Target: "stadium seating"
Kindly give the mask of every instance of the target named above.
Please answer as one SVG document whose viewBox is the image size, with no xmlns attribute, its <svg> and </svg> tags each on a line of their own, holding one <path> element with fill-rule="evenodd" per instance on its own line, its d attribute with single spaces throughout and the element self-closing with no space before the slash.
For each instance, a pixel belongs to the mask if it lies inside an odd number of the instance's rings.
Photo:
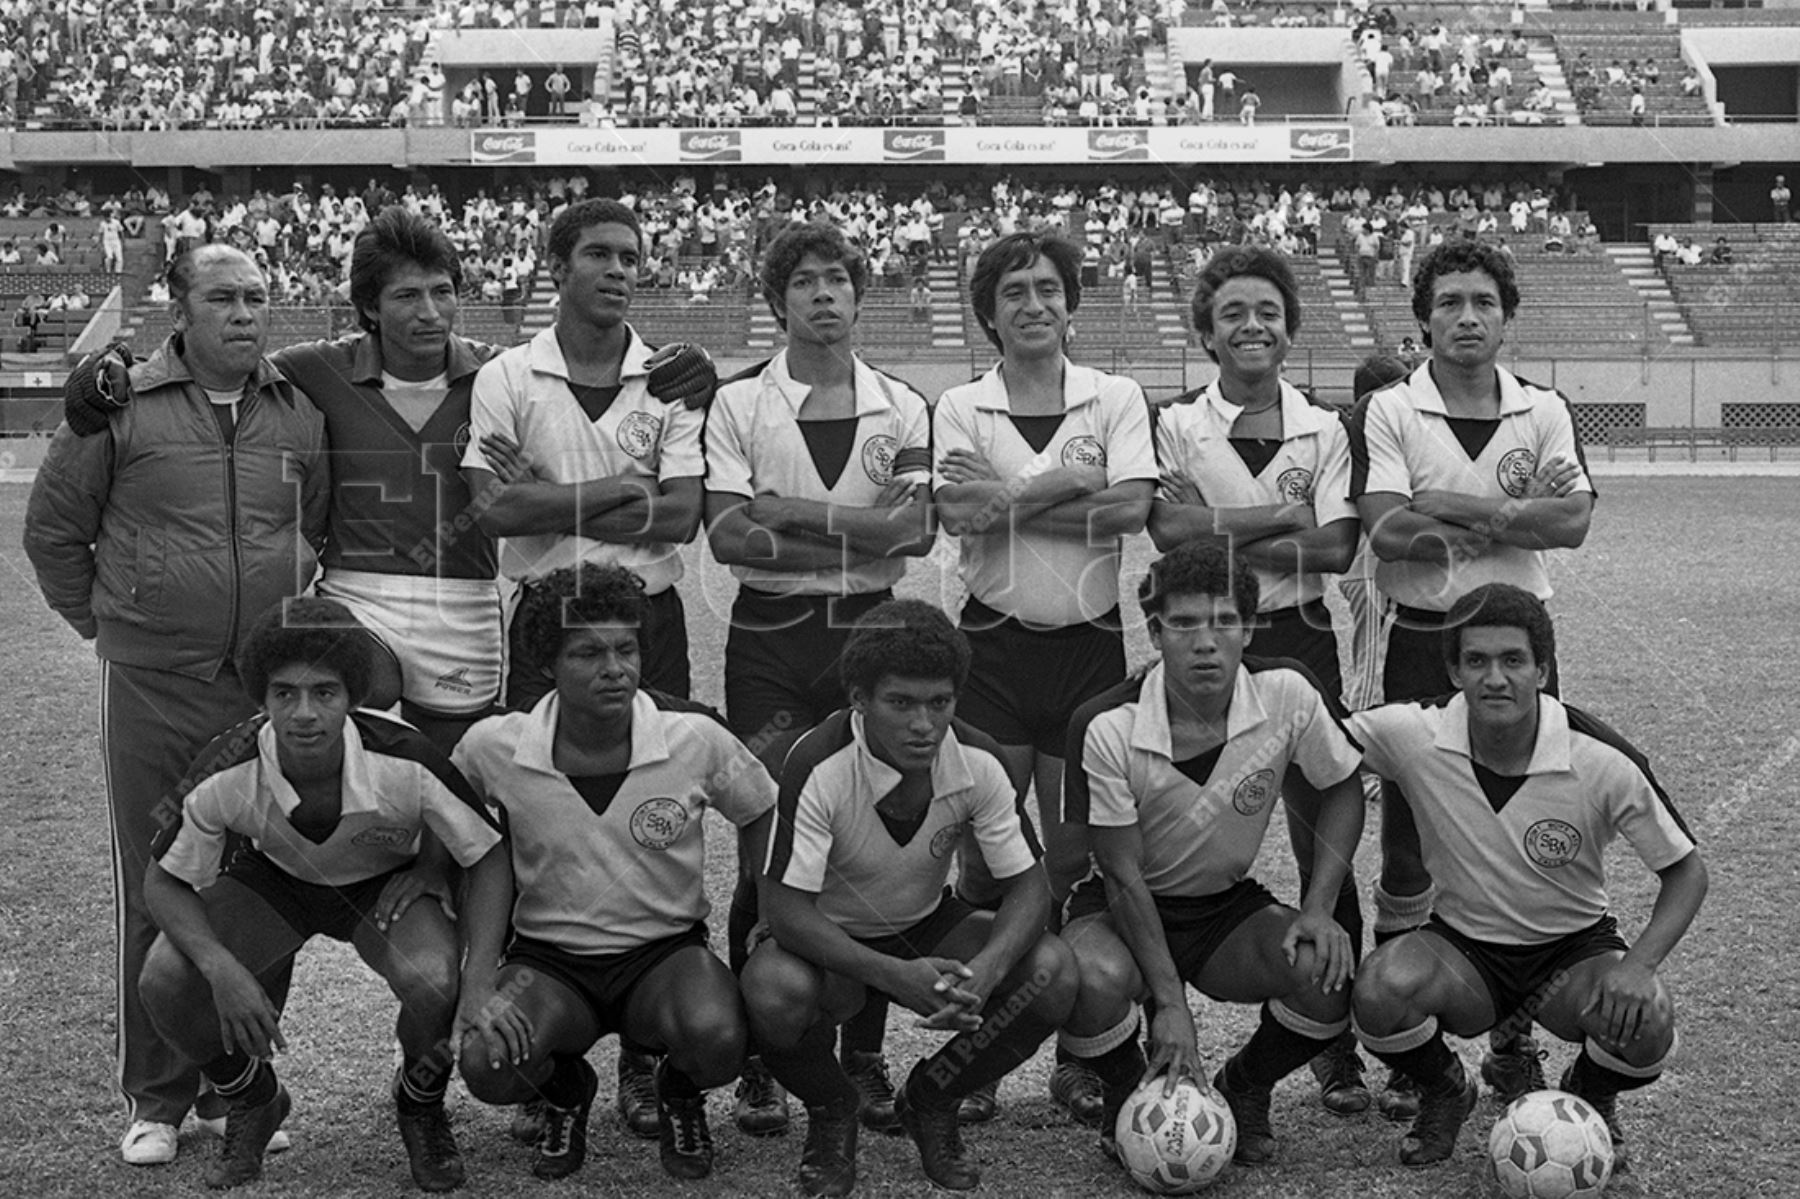
<svg viewBox="0 0 1800 1199">
<path fill-rule="evenodd" d="M 1800 342 L 1800 224 L 1681 224 L 1653 226 L 1651 236 L 1667 231 L 1709 251 L 1719 236 L 1727 239 L 1734 260 L 1728 266 L 1708 262 L 1692 266 L 1667 259 L 1661 267 L 1700 344 L 1708 346 L 1791 346 Z"/>
<path fill-rule="evenodd" d="M 1543 16 L 1544 24 L 1553 31 L 1564 72 L 1575 86 L 1576 64 L 1583 51 L 1598 77 L 1596 90 L 1576 92 L 1584 125 L 1632 124 L 1629 111 L 1630 85 L 1607 84 L 1605 74 L 1610 65 L 1655 60 L 1661 76 L 1657 82 L 1642 81 L 1646 105 L 1645 123 L 1661 125 L 1711 125 L 1714 119 L 1703 97 L 1685 95 L 1680 84 L 1684 67 L 1679 30 L 1664 25 L 1660 13 L 1558 12 Z"/>
</svg>

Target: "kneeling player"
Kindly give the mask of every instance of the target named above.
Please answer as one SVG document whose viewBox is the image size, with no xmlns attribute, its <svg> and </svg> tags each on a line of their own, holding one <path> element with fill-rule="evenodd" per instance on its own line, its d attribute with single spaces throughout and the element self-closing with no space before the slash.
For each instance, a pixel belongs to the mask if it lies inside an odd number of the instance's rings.
<svg viewBox="0 0 1800 1199">
<path fill-rule="evenodd" d="M 655 1071 L 662 1165 L 674 1177 L 693 1179 L 708 1175 L 714 1158 L 702 1092 L 735 1079 L 745 1058 L 747 1028 L 735 978 L 707 946 L 703 823 L 708 808 L 717 808 L 760 852 L 775 802 L 774 781 L 709 708 L 639 689 L 642 632 L 648 608 L 643 582 L 622 567 L 585 564 L 553 572 L 527 594 L 514 619 L 531 661 L 549 662 L 555 691 L 530 710 L 480 721 L 458 744 L 453 760 L 503 817 L 511 848 L 506 889 L 464 909 L 468 947 L 459 1017 L 462 1075 L 474 1096 L 494 1105 L 543 1100 L 544 1120 L 533 1171 L 540 1178 L 567 1177 L 585 1161 L 587 1119 L 598 1081 L 584 1054 L 609 1032 L 665 1055 Z"/>
<path fill-rule="evenodd" d="M 1623 1136 L 1614 1113 L 1617 1094 L 1658 1078 L 1676 1042 L 1671 1001 L 1657 969 L 1683 935 L 1706 895 L 1707 870 L 1685 826 L 1639 752 L 1601 722 L 1543 692 L 1554 650 L 1553 626 L 1541 600 L 1517 587 L 1491 583 L 1467 593 L 1448 611 L 1444 658 L 1459 693 L 1442 702 L 1388 705 L 1357 714 L 1350 723 L 1372 769 L 1400 785 L 1419 829 L 1424 861 L 1438 887 L 1435 910 L 1425 927 L 1382 945 L 1365 963 L 1354 990 L 1355 1021 L 1362 1044 L 1421 1087 L 1421 1111 L 1400 1151 L 1405 1165 L 1426 1165 L 1450 1157 L 1477 1090 L 1442 1037 L 1442 1029 L 1464 1038 L 1497 1028 L 1525 1028 L 1534 1020 L 1560 1038 L 1584 1045 L 1560 1086 L 1590 1101 L 1607 1120 L 1623 1168 Z M 1651 918 L 1635 945 L 1626 945 L 1609 910 L 1603 859 L 1607 843 L 1621 833 L 1662 884 Z"/>
<path fill-rule="evenodd" d="M 855 1185 L 858 1091 L 832 1051 L 836 1029 L 878 991 L 925 1017 L 922 1026 L 958 1034 L 913 1070 L 896 1101 L 901 1122 L 917 1144 L 926 1174 L 941 1187 L 969 1190 L 981 1176 L 961 1143 L 957 1111 L 962 1098 L 1014 1070 L 1061 1024 L 1075 995 L 1077 977 L 1066 945 L 1044 931 L 1051 908 L 1040 852 L 994 742 L 952 718 L 969 666 L 968 642 L 941 611 L 923 602 L 885 602 L 860 618 L 842 653 L 842 676 L 853 707 L 827 719 L 796 743 L 783 768 L 780 815 L 766 865 L 762 909 L 772 935 L 755 949 L 741 977 L 753 1029 L 767 1067 L 809 1110 L 799 1181 L 808 1195 L 846 1195 Z M 945 891 L 950 862 L 966 826 L 1005 895 L 995 915 L 979 911 Z"/>
<path fill-rule="evenodd" d="M 1276 1153 L 1269 1113 L 1273 1084 L 1323 1051 L 1349 1026 L 1350 937 L 1330 915 L 1361 833 L 1364 803 L 1357 773 L 1360 757 L 1315 681 L 1290 661 L 1244 658 L 1258 604 L 1258 581 L 1243 561 L 1216 547 L 1190 542 L 1153 564 L 1138 593 L 1160 660 L 1140 679 L 1129 680 L 1084 705 L 1071 725 L 1067 822 L 1089 827 L 1097 870 L 1071 893 L 1063 932 L 1081 968 L 1081 990 L 1062 1043 L 1088 1062 L 1104 1084 L 1103 1145 L 1110 1152 L 1113 1125 L 1126 1097 L 1146 1072 L 1132 1001 L 1153 999 L 1149 1072 L 1196 1078 L 1201 1065 L 1184 983 L 1224 1002 L 1262 1003 L 1261 1026 L 1212 1079 L 1236 1117 L 1238 1163 L 1262 1164 Z M 1279 798 L 1319 813 L 1301 911 L 1286 908 L 1249 874 Z"/>
<path fill-rule="evenodd" d="M 432 835 L 467 869 L 471 904 L 505 882 L 500 837 L 464 781 L 421 733 L 384 716 L 351 709 L 367 696 L 373 641 L 340 603 L 302 598 L 272 609 L 255 626 L 238 661 L 239 674 L 265 711 L 217 738 L 195 765 L 181 810 L 160 835 L 146 878 L 145 897 L 161 931 L 139 979 L 142 998 L 163 1037 L 200 1066 L 228 1107 L 223 1148 L 206 1181 L 219 1189 L 259 1178 L 264 1149 L 291 1106 L 267 1059 L 284 1043 L 269 983 L 285 977 L 298 950 L 315 934 L 349 942 L 401 1000 L 397 1036 L 405 1059 L 393 1086 L 400 1130 L 418 1186 L 436 1192 L 460 1186 L 464 1170 L 442 1103 L 453 1061 L 442 1052 L 456 1016 L 459 947 L 455 932 L 439 903 L 414 901 L 445 891 L 441 871 L 422 865 L 421 840 Z M 220 872 L 228 833 L 250 841 Z"/>
</svg>

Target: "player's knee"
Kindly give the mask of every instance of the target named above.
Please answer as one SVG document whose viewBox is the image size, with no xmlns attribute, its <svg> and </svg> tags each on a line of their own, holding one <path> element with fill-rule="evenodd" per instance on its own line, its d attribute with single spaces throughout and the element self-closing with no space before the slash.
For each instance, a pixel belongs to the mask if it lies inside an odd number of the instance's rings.
<svg viewBox="0 0 1800 1199">
<path fill-rule="evenodd" d="M 159 935 L 147 954 L 137 983 L 139 996 L 154 1020 L 161 1024 L 165 1013 L 178 1013 L 191 1008 L 205 984 L 202 976 L 166 935 Z"/>
<path fill-rule="evenodd" d="M 459 991 L 459 969 L 454 946 L 446 946 L 442 952 L 430 951 L 406 954 L 390 971 L 388 980 L 403 1009 L 412 1012 L 454 1011 Z"/>
<path fill-rule="evenodd" d="M 741 1069 L 749 1041 L 748 1029 L 742 1012 L 736 1004 L 691 1004 L 678 1015 L 675 1032 L 669 1039 L 669 1057 L 671 1062 L 703 1089 L 719 1086 L 736 1077 Z"/>
<path fill-rule="evenodd" d="M 475 1032 L 465 1033 L 459 1052 L 458 1069 L 470 1094 L 483 1103 L 499 1105 L 522 1101 L 531 1097 L 532 1089 L 513 1065 L 503 1060 L 497 1061 L 485 1035 Z"/>
<path fill-rule="evenodd" d="M 1355 980 L 1351 1000 L 1357 1022 L 1372 1031 L 1387 1032 L 1395 1020 L 1403 1019 L 1406 1009 L 1427 981 L 1426 974 L 1403 948 L 1399 940 L 1379 948 L 1364 961 Z"/>
<path fill-rule="evenodd" d="M 794 959 L 783 960 L 772 954 L 760 953 L 751 957 L 744 970 L 742 988 L 750 1028 L 758 1043 L 777 1049 L 788 1049 L 796 1045 L 818 1018 L 822 996 L 818 980 L 813 972 Z"/>
<path fill-rule="evenodd" d="M 1084 1007 L 1111 1006 L 1129 1002 L 1138 986 L 1139 976 L 1135 963 L 1129 952 L 1116 938 L 1096 936 L 1078 937 L 1074 938 L 1073 954 L 1078 974 L 1080 1000 Z"/>
<path fill-rule="evenodd" d="M 1081 976 L 1071 948 L 1058 937 L 1046 934 L 1039 939 L 1029 952 L 1023 964 L 1024 986 L 1031 989 L 1030 1008 L 1035 1014 L 1056 1024 L 1061 1024 L 1075 1003 L 1080 991 Z"/>
</svg>

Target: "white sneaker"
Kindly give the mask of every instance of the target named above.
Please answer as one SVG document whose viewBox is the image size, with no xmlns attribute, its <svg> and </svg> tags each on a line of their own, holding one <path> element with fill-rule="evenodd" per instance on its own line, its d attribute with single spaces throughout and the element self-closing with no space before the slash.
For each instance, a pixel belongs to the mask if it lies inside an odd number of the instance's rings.
<svg viewBox="0 0 1800 1199">
<path fill-rule="evenodd" d="M 201 1131 L 220 1138 L 224 1136 L 226 1125 L 226 1117 L 204 1118 L 195 1116 L 195 1125 Z M 291 1149 L 291 1141 L 285 1129 L 277 1129 L 266 1147 L 267 1153 L 278 1153 Z"/>
<path fill-rule="evenodd" d="M 169 1123 L 140 1120 L 132 1123 L 119 1145 L 123 1162 L 138 1166 L 162 1165 L 173 1162 L 177 1155 L 177 1128 Z"/>
</svg>

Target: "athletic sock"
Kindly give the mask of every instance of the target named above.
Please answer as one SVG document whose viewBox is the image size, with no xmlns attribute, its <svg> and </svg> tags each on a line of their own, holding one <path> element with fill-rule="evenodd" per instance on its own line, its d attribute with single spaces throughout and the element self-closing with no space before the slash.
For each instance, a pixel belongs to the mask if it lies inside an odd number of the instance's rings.
<svg viewBox="0 0 1800 1199">
<path fill-rule="evenodd" d="M 251 1106 L 259 1106 L 272 1100 L 277 1092 L 277 1081 L 272 1067 L 262 1060 L 253 1060 L 240 1052 L 222 1056 L 205 1065 L 201 1070 L 211 1082 L 216 1093 L 231 1105 L 247 1104 Z"/>
<path fill-rule="evenodd" d="M 1258 1028 L 1243 1048 L 1226 1063 L 1227 1079 L 1235 1087 L 1241 1084 L 1257 1089 L 1267 1089 L 1323 1051 L 1348 1025 L 1347 1020 L 1328 1022 L 1316 1021 L 1297 1013 L 1277 999 L 1263 1004 Z"/>
<path fill-rule="evenodd" d="M 856 1111 L 860 1094 L 832 1051 L 837 1028 L 827 1021 L 821 1020 L 812 1025 L 792 1049 L 779 1050 L 764 1046 L 759 1050 L 762 1061 L 773 1077 L 808 1107 L 823 1107 L 838 1114 Z"/>
<path fill-rule="evenodd" d="M 1014 1000 L 1003 995 L 991 999 L 982 1013 L 983 1023 L 979 1029 L 958 1034 L 927 1059 L 909 1076 L 909 1096 L 923 1107 L 938 1110 L 954 1107 L 963 1097 L 1006 1076 L 1034 1055 L 1038 1047 L 1056 1031 L 1056 1024 L 1036 1014 L 1028 1002 L 1002 1025 L 1000 1016 Z"/>
<path fill-rule="evenodd" d="M 841 1034 L 841 1052 L 846 1056 L 852 1052 L 869 1053 L 880 1053 L 883 1048 L 890 1002 L 887 996 L 870 990 L 864 1007 L 843 1024 Z"/>
<path fill-rule="evenodd" d="M 1401 1074 L 1416 1081 L 1424 1090 L 1442 1092 L 1454 1081 L 1460 1083 L 1462 1076 L 1460 1062 L 1444 1041 L 1436 1017 L 1429 1017 L 1419 1025 L 1385 1036 L 1373 1036 L 1358 1027 L 1357 1038 L 1376 1058 Z"/>
<path fill-rule="evenodd" d="M 1398 936 L 1422 926 L 1430 916 L 1434 889 L 1430 887 L 1415 895 L 1394 895 L 1378 883 L 1373 890 L 1376 914 L 1373 937 L 1374 943 L 1379 946 Z"/>
<path fill-rule="evenodd" d="M 449 1066 L 437 1055 L 420 1058 L 406 1058 L 399 1075 L 401 1095 L 405 1102 L 413 1106 L 430 1106 L 442 1103 L 447 1089 L 450 1071 Z"/>
<path fill-rule="evenodd" d="M 566 1110 L 578 1107 L 585 1097 L 583 1075 L 579 1065 L 583 1055 L 569 1054 L 556 1054 L 551 1057 L 551 1069 L 549 1075 L 537 1088 L 541 1097 L 548 1105 Z"/>
<path fill-rule="evenodd" d="M 665 1101 L 700 1098 L 703 1092 L 686 1073 L 676 1068 L 665 1060 L 658 1074 L 658 1094 L 660 1100 Z"/>
<path fill-rule="evenodd" d="M 1610 1054 L 1589 1039 L 1585 1042 L 1572 1067 L 1570 1082 L 1572 1091 L 1582 1096 L 1603 1098 L 1647 1086 L 1658 1079 L 1674 1048 L 1661 1059 L 1646 1066 L 1634 1066 Z"/>
<path fill-rule="evenodd" d="M 749 940 L 759 919 L 754 881 L 740 875 L 732 895 L 728 916 L 728 964 L 734 976 L 740 976 L 750 953 Z"/>
</svg>

